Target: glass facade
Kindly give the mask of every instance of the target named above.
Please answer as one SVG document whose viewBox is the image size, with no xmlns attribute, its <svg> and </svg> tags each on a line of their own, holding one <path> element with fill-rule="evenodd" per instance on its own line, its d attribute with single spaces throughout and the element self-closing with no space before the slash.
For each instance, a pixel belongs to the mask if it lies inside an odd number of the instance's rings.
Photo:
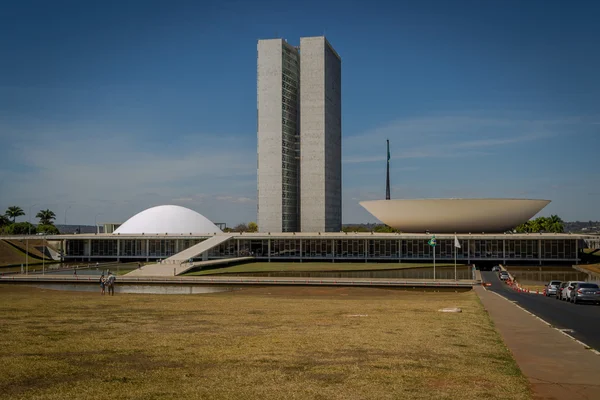
<svg viewBox="0 0 600 400">
<path fill-rule="evenodd" d="M 426 239 L 391 238 L 351 238 L 281 237 L 265 238 L 234 237 L 209 250 L 208 258 L 213 259 L 243 256 L 253 256 L 262 261 L 282 259 L 323 259 L 356 260 L 360 259 L 381 260 L 432 260 L 433 252 Z M 438 239 L 435 254 L 436 260 L 453 260 L 456 252 L 456 258 L 462 262 L 491 261 L 537 261 L 541 260 L 572 261 L 577 260 L 577 238 L 569 239 L 494 239 L 475 238 L 471 239 L 460 239 L 461 248 L 454 248 L 454 239 Z M 66 258 L 111 258 L 115 259 L 140 258 L 160 259 L 171 256 L 201 242 L 204 238 L 189 239 L 173 238 L 153 239 L 65 239 Z"/>
<path fill-rule="evenodd" d="M 298 204 L 299 172 L 299 161 L 297 157 L 298 143 L 298 112 L 299 74 L 299 62 L 298 51 L 291 45 L 285 43 L 282 47 L 282 232 L 294 232 L 299 231 Z"/>
</svg>

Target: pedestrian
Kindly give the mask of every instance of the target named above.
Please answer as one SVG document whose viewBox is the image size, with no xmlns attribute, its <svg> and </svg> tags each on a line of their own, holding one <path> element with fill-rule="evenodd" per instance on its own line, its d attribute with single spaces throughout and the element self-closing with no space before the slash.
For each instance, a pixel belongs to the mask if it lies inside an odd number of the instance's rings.
<svg viewBox="0 0 600 400">
<path fill-rule="evenodd" d="M 108 294 L 114 296 L 114 288 L 116 277 L 109 271 L 107 280 L 106 281 L 106 285 L 108 288 Z"/>
<path fill-rule="evenodd" d="M 141 269 L 142 267 L 142 266 L 141 262 L 138 262 L 138 269 Z"/>
<path fill-rule="evenodd" d="M 105 293 L 105 279 L 104 274 L 102 274 L 99 281 L 101 289 L 101 295 L 104 295 Z"/>
</svg>

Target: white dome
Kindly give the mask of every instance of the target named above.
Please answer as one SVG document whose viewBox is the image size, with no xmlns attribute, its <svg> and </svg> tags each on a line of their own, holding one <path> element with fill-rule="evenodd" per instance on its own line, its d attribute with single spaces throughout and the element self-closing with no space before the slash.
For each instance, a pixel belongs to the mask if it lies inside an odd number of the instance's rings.
<svg viewBox="0 0 600 400">
<path fill-rule="evenodd" d="M 173 205 L 162 205 L 147 209 L 137 214 L 130 218 L 113 232 L 116 234 L 190 234 L 221 233 L 222 231 L 214 224 L 204 216 L 194 211 L 184 207 Z"/>
</svg>

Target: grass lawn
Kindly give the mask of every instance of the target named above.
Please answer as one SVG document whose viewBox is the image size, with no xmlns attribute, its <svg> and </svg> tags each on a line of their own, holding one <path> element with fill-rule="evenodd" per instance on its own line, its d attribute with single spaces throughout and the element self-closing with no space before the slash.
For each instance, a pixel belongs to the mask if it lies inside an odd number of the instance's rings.
<svg viewBox="0 0 600 400">
<path fill-rule="evenodd" d="M 581 264 L 577 266 L 583 269 L 586 269 L 593 272 L 597 274 L 600 274 L 600 264 L 595 264 L 585 265 Z"/>
<path fill-rule="evenodd" d="M 25 264 L 27 260 L 25 252 L 27 247 L 25 243 L 15 240 L 9 241 L 19 248 L 19 250 L 11 245 L 5 240 L 0 239 L 0 267 L 15 265 Z M 33 246 L 42 246 L 40 239 L 33 239 L 29 241 L 29 264 L 42 264 L 42 253 Z M 45 262 L 51 261 L 48 257 Z"/>
<path fill-rule="evenodd" d="M 531 399 L 527 380 L 520 371 L 473 291 L 428 293 L 366 288 L 246 288 L 233 292 L 203 295 L 150 295 L 118 294 L 113 297 L 83 292 L 63 292 L 6 285 L 0 287 L 0 334 L 3 344 L 0 348 L 0 391 L 6 399 L 273 399 Z M 437 312 L 438 308 L 460 306 L 464 311 L 458 314 Z"/>
<path fill-rule="evenodd" d="M 0 266 L 16 265 L 21 263 L 25 263 L 25 254 L 21 252 L 7 243 L 3 240 L 0 240 Z"/>
<path fill-rule="evenodd" d="M 320 262 L 305 262 L 301 263 L 295 262 L 256 262 L 213 269 L 209 269 L 196 271 L 185 274 L 190 276 L 203 275 L 212 275 L 228 273 L 278 272 L 285 271 L 317 272 L 318 271 L 352 271 L 402 269 L 426 267 L 432 268 L 434 264 L 404 263 L 342 263 Z M 440 264 L 436 263 L 436 267 L 454 267 L 454 264 Z M 459 268 L 465 266 L 458 264 Z"/>
</svg>

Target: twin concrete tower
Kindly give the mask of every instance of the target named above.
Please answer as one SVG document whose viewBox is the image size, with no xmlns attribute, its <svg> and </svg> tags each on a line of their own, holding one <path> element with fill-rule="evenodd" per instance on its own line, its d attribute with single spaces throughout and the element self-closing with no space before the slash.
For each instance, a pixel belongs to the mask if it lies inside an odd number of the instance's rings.
<svg viewBox="0 0 600 400">
<path fill-rule="evenodd" d="M 259 40 L 257 70 L 258 156 L 257 174 L 258 194 L 258 211 L 257 224 L 261 232 L 340 232 L 342 224 L 341 177 L 342 173 L 341 156 L 341 59 L 325 37 L 300 38 L 300 47 L 294 47 L 282 39 Z"/>
</svg>

